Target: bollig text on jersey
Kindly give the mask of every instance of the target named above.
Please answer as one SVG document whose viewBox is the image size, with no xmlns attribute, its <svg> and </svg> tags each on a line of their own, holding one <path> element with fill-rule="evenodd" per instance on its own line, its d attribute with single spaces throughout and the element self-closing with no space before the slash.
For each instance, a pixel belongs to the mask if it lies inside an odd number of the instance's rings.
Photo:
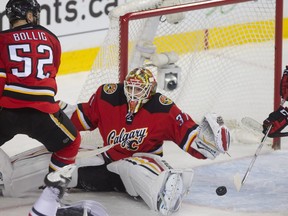
<svg viewBox="0 0 288 216">
<path fill-rule="evenodd" d="M 15 41 L 19 41 L 24 40 L 22 41 L 31 40 L 40 40 L 47 41 L 47 36 L 46 38 L 45 32 L 40 31 L 38 32 L 25 31 L 23 32 L 14 33 L 13 36 Z"/>
</svg>

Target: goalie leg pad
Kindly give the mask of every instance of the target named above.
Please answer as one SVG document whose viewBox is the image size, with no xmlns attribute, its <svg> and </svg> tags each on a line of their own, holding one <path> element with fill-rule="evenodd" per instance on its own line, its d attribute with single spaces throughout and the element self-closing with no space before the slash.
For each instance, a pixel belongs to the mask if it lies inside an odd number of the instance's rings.
<svg viewBox="0 0 288 216">
<path fill-rule="evenodd" d="M 158 198 L 157 204 L 157 208 L 162 215 L 168 215 L 179 210 L 182 200 L 183 186 L 183 182 L 180 173 L 170 173 L 167 177 L 166 181 L 159 193 Z"/>
<path fill-rule="evenodd" d="M 0 149 L 0 171 L 2 174 L 3 179 L 2 192 L 2 196 L 13 197 L 21 197 L 28 196 L 32 192 L 36 190 L 41 186 L 43 186 L 43 180 L 45 176 L 48 172 L 48 165 L 50 161 L 51 154 L 47 152 L 33 157 L 33 155 L 38 153 L 40 148 L 36 147 L 32 149 L 22 153 L 19 156 L 10 158 L 4 151 Z"/>
<path fill-rule="evenodd" d="M 168 175 L 166 180 L 163 186 L 158 195 L 158 197 L 157 208 L 162 215 L 169 215 L 179 210 L 183 197 L 190 192 L 191 187 L 194 174 L 193 170 L 191 169 L 186 169 L 179 173 L 174 173 L 172 172 Z"/>
<path fill-rule="evenodd" d="M 4 195 L 5 186 L 5 184 L 7 189 L 9 182 L 11 182 L 11 179 L 13 171 L 13 167 L 10 161 L 10 157 L 0 148 L 0 192 L 1 190 L 0 194 Z"/>
<path fill-rule="evenodd" d="M 132 196 L 140 196 L 150 208 L 156 211 L 160 211 L 164 215 L 178 210 L 180 206 L 183 196 L 190 186 L 192 182 L 193 173 L 192 170 L 185 172 L 182 170 L 175 170 L 165 161 L 159 156 L 147 153 L 138 153 L 133 155 L 133 157 L 128 158 L 110 163 L 107 167 L 109 171 L 119 174 L 128 194 Z M 185 180 L 182 179 L 185 175 Z"/>
</svg>

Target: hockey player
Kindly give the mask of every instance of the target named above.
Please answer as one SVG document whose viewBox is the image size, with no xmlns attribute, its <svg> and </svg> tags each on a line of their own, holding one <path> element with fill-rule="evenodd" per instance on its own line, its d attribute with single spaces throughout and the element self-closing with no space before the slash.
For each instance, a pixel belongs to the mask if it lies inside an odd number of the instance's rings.
<svg viewBox="0 0 288 216">
<path fill-rule="evenodd" d="M 129 72 L 123 84 L 110 83 L 100 86 L 88 102 L 75 105 L 69 105 L 62 102 L 62 106 L 67 112 L 77 129 L 81 131 L 98 128 L 104 141 L 104 146 L 111 146 L 109 150 L 98 156 L 98 165 L 86 163 L 82 168 L 79 163 L 77 188 L 81 188 L 88 191 L 105 191 L 114 190 L 125 191 L 133 197 L 140 196 L 151 209 L 158 211 L 163 215 L 167 215 L 178 210 L 184 195 L 190 188 L 194 171 L 190 169 L 182 170 L 173 169 L 167 162 L 162 159 L 162 147 L 165 140 L 173 141 L 184 151 L 199 159 L 214 159 L 221 153 L 228 151 L 230 143 L 230 134 L 221 117 L 213 113 L 207 114 L 199 125 L 194 122 L 189 115 L 183 112 L 168 98 L 161 94 L 156 92 L 157 83 L 151 71 L 144 67 L 135 69 Z"/>
<path fill-rule="evenodd" d="M 281 131 L 288 125 L 288 108 L 284 106 L 284 102 L 288 100 L 288 64 L 284 70 L 280 84 L 280 95 L 282 99 L 282 100 L 281 104 L 277 110 L 269 114 L 268 118 L 263 121 L 263 133 L 266 134 L 270 125 L 272 125 L 272 127 L 268 134 L 268 137 L 279 137 L 283 136 Z"/>
<path fill-rule="evenodd" d="M 227 153 L 230 143 L 230 134 L 221 117 L 214 113 L 207 113 L 200 124 L 195 123 L 189 115 L 181 111 L 173 101 L 156 91 L 157 83 L 151 72 L 146 68 L 137 68 L 128 73 L 124 83 L 113 83 L 101 85 L 88 102 L 72 105 L 60 102 L 61 107 L 77 128 L 82 131 L 98 128 L 104 141 L 104 146 L 111 148 L 103 154 L 87 158 L 83 157 L 76 160 L 78 170 L 74 174 L 69 186 L 88 191 L 124 191 L 134 197 L 140 196 L 151 209 L 159 212 L 163 215 L 168 215 L 179 210 L 183 197 L 190 189 L 193 177 L 193 172 L 192 168 L 182 169 L 175 169 L 162 158 L 163 141 L 172 141 L 193 157 L 200 159 L 214 159 L 220 154 Z M 11 176 L 11 182 L 3 184 L 8 186 L 12 181 L 13 188 L 20 184 L 14 181 L 13 175 L 20 166 L 20 162 L 29 161 L 39 164 L 45 155 L 41 155 L 32 159 L 18 160 L 18 165 L 11 165 L 5 175 Z M 25 173 L 22 168 L 21 175 Z M 6 166 L 9 167 L 9 159 Z"/>
<path fill-rule="evenodd" d="M 49 151 L 53 153 L 50 158 L 50 171 L 56 170 L 61 167 L 74 163 L 80 143 L 80 135 L 70 120 L 60 108 L 54 97 L 57 91 L 57 87 L 55 78 L 60 64 L 61 49 L 60 42 L 54 34 L 45 28 L 39 25 L 40 10 L 40 6 L 36 0 L 9 0 L 6 6 L 6 14 L 10 23 L 11 29 L 0 32 L 0 138 L 0 147 L 11 139 L 17 134 L 25 134 L 32 138 L 37 140 L 43 144 Z M 4 172 L 10 166 L 3 151 L 0 151 L 1 170 L 1 174 L 0 183 L 11 182 L 11 177 Z M 42 177 L 40 181 L 32 175 L 29 182 L 25 184 L 20 184 L 18 188 L 28 185 L 33 186 L 34 183 L 38 184 L 44 182 Z M 4 187 L 3 193 L 8 190 L 11 196 L 17 196 L 18 191 L 7 183 Z M 33 173 L 33 163 L 27 163 L 24 167 Z M 48 173 L 48 162 L 43 172 Z"/>
</svg>

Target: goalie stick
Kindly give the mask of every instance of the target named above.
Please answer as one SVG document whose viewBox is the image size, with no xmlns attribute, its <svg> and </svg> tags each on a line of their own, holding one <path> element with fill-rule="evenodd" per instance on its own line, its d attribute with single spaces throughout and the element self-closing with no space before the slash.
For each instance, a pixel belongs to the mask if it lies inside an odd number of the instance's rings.
<svg viewBox="0 0 288 216">
<path fill-rule="evenodd" d="M 258 156 L 271 129 L 273 125 L 271 124 L 268 128 L 257 149 L 243 178 L 241 180 L 241 177 L 239 173 L 237 173 L 234 177 L 234 184 L 238 192 L 242 189 L 241 188 L 244 184 L 247 178 L 250 173 L 253 166 Z M 251 119 L 251 118 L 246 117 L 241 120 L 242 123 L 247 126 L 256 131 L 262 131 L 262 125 L 256 121 Z M 272 137 L 280 137 L 287 136 L 288 134 L 287 132 L 281 132 L 283 133 L 278 133 L 274 136 Z M 285 102 L 285 101 L 282 97 L 281 99 L 280 106 L 283 106 Z"/>
<path fill-rule="evenodd" d="M 105 152 L 119 144 L 112 144 L 99 148 L 91 150 L 89 149 L 90 150 L 85 149 L 85 151 L 79 151 L 77 157 L 78 158 L 86 158 L 95 156 Z"/>
<path fill-rule="evenodd" d="M 23 160 L 39 156 L 47 154 L 51 154 L 52 153 L 48 151 L 45 146 L 41 145 L 41 146 L 31 149 L 21 153 L 15 155 L 9 158 L 12 164 L 16 162 L 17 161 Z M 112 145 L 105 146 L 100 148 L 92 149 L 83 148 L 82 150 L 80 147 L 78 154 L 77 153 L 77 158 L 86 158 L 96 156 L 107 151 L 117 145 L 119 144 L 113 144 L 115 145 L 110 144 Z"/>
<path fill-rule="evenodd" d="M 244 184 L 247 178 L 250 173 L 253 166 L 261 150 L 268 135 L 272 127 L 272 125 L 270 125 L 266 133 L 262 139 L 259 146 L 258 147 L 254 155 L 253 159 L 252 159 L 248 168 L 243 178 L 241 180 L 241 177 L 239 173 L 237 173 L 234 177 L 234 184 L 238 192 L 242 189 L 241 188 Z"/>
<path fill-rule="evenodd" d="M 241 123 L 248 129 L 253 132 L 260 133 L 258 134 L 263 134 L 263 128 L 262 124 L 261 124 L 257 121 L 256 120 L 251 118 L 252 117 L 245 117 L 241 119 Z M 269 136 L 269 137 L 274 138 L 280 137 L 284 137 L 288 136 L 288 132 L 281 132 L 277 133 L 273 133 L 275 134 Z"/>
</svg>

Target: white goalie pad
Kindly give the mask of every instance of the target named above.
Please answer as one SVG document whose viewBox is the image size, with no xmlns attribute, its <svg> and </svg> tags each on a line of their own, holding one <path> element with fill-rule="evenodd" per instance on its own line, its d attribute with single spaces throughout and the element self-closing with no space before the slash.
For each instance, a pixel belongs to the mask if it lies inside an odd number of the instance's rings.
<svg viewBox="0 0 288 216">
<path fill-rule="evenodd" d="M 193 177 L 193 169 L 178 170 L 174 169 L 164 160 L 159 156 L 147 153 L 136 153 L 131 157 L 110 163 L 107 167 L 109 171 L 119 174 L 128 194 L 135 197 L 140 196 L 151 209 L 158 211 L 163 215 L 167 215 L 178 210 L 181 204 L 183 197 L 189 190 L 191 186 Z"/>
<path fill-rule="evenodd" d="M 13 169 L 12 164 L 11 164 L 9 156 L 0 148 L 0 189 L 1 193 L 0 194 L 3 194 L 3 192 L 5 184 L 10 181 L 12 175 Z"/>
<path fill-rule="evenodd" d="M 49 170 L 48 169 L 51 157 L 51 152 L 48 152 L 46 148 L 42 144 L 41 146 L 35 147 L 26 151 L 11 157 L 9 157 L 0 147 L 0 194 L 7 197 L 25 197 L 34 192 L 44 185 L 44 179 Z M 78 175 L 78 168 L 86 166 L 96 166 L 104 164 L 103 156 L 99 155 L 97 156 L 87 158 L 83 157 L 77 157 L 75 162 L 77 166 L 76 170 L 72 173 L 72 179 L 68 186 L 69 187 L 74 187 L 77 185 Z"/>
<path fill-rule="evenodd" d="M 43 180 L 48 171 L 48 167 L 51 155 L 43 146 L 39 146 L 14 156 L 10 158 L 1 148 L 0 151 L 0 171 L 2 175 L 3 180 L 2 189 L 2 195 L 9 197 L 23 197 L 27 196 L 32 192 L 33 192 L 43 185 Z"/>
</svg>

